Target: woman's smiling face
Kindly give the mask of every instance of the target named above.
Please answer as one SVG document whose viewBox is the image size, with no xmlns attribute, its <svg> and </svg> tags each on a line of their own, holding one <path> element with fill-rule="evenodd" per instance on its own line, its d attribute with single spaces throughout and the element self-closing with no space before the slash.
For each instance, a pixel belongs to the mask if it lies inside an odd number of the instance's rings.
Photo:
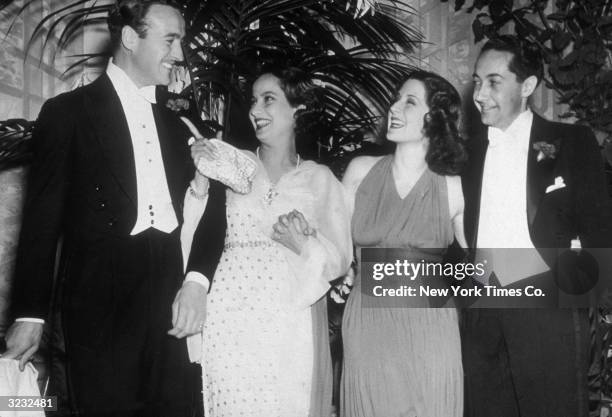
<svg viewBox="0 0 612 417">
<path fill-rule="evenodd" d="M 399 91 L 397 96 L 388 113 L 387 137 L 390 141 L 397 142 L 419 141 L 423 139 L 423 133 L 424 117 L 430 111 L 426 101 L 426 90 L 424 85 L 421 81 L 414 79 L 408 79 L 402 86 Z"/>
<path fill-rule="evenodd" d="M 297 108 L 292 107 L 288 101 L 286 96 L 280 85 L 280 80 L 275 76 L 271 74 L 264 74 L 256 80 L 253 86 L 251 104 L 249 116 L 257 137 L 259 141 L 269 143 L 277 138 L 290 137 L 294 136 L 295 120 L 294 116 Z"/>
</svg>

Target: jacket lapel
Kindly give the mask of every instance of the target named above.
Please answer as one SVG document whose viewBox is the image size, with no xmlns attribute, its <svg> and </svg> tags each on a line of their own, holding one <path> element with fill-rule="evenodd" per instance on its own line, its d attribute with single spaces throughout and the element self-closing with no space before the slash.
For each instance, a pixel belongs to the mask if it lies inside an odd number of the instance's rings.
<svg viewBox="0 0 612 417">
<path fill-rule="evenodd" d="M 119 98 L 108 76 L 104 74 L 91 84 L 86 99 L 86 108 L 89 113 L 90 124 L 102 149 L 103 156 L 107 159 L 111 172 L 125 193 L 136 206 L 137 202 L 137 188 L 133 147 L 127 121 Z"/>
<path fill-rule="evenodd" d="M 527 216 L 530 233 L 541 201 L 545 193 L 547 185 L 551 183 L 555 161 L 549 158 L 537 161 L 538 150 L 534 149 L 534 144 L 539 141 L 545 141 L 550 142 L 552 138 L 547 137 L 550 133 L 547 127 L 548 123 L 534 112 L 532 126 L 530 135 L 527 168 Z"/>
<path fill-rule="evenodd" d="M 168 118 L 173 115 L 168 115 L 166 110 L 162 108 L 160 104 L 153 104 L 153 113 L 157 129 L 161 152 L 168 186 L 175 211 L 180 220 L 182 217 L 182 204 L 186 187 L 186 173 L 190 163 L 188 158 L 186 140 L 186 138 L 183 146 L 183 130 L 181 125 L 170 127 Z"/>
<path fill-rule="evenodd" d="M 487 128 L 483 127 L 475 136 L 475 138 L 470 147 L 467 174 L 464 183 L 465 205 L 466 203 L 465 213 L 466 239 L 467 237 L 469 247 L 476 247 L 480 213 L 479 214 L 481 197 L 483 174 L 485 158 L 488 147 Z"/>
</svg>

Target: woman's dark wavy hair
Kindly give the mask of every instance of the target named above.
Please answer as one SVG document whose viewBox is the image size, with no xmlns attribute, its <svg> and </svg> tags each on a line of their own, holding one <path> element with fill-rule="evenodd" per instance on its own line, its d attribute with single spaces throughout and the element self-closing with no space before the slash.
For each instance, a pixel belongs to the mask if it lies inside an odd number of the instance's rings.
<svg viewBox="0 0 612 417">
<path fill-rule="evenodd" d="M 312 76 L 298 67 L 271 64 L 262 67 L 255 80 L 264 75 L 269 74 L 279 79 L 280 87 L 292 107 L 304 106 L 303 110 L 299 108 L 295 113 L 295 122 L 296 150 L 303 158 L 310 159 L 316 158 L 318 153 L 318 142 L 326 119 L 322 103 L 322 89 L 314 83 Z"/>
<path fill-rule="evenodd" d="M 432 72 L 418 70 L 411 73 L 399 86 L 412 79 L 422 82 L 425 88 L 426 102 L 430 110 L 424 117 L 423 133 L 429 140 L 429 146 L 425 158 L 430 169 L 434 172 L 441 175 L 456 175 L 460 174 L 467 160 L 467 154 L 464 140 L 460 135 L 458 129 L 461 112 L 461 100 L 459 94 L 452 84 L 442 77 Z"/>
<path fill-rule="evenodd" d="M 176 8 L 180 10 L 174 0 L 118 0 L 108 14 L 107 22 L 111 39 L 111 51 L 116 51 L 121 42 L 121 31 L 124 26 L 130 26 L 137 32 L 140 38 L 145 38 L 147 31 L 147 25 L 145 18 L 149 10 L 152 5 L 166 5 Z"/>
</svg>

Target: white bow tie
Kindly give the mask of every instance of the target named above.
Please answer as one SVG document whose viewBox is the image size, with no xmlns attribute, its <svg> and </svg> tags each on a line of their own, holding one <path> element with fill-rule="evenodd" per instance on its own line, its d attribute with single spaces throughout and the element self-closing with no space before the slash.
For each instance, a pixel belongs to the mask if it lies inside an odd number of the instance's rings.
<svg viewBox="0 0 612 417">
<path fill-rule="evenodd" d="M 502 143 L 507 139 L 507 134 L 506 136 L 505 132 L 500 129 L 492 127 L 488 127 L 488 135 L 489 145 L 490 147 L 494 147 L 498 146 Z"/>
<path fill-rule="evenodd" d="M 510 135 L 500 129 L 492 127 L 488 127 L 488 138 L 490 147 L 495 147 L 506 143 L 511 139 Z"/>
<path fill-rule="evenodd" d="M 138 89 L 138 94 L 150 103 L 155 104 L 156 102 L 156 88 L 153 84 L 152 86 L 146 86 Z"/>
</svg>

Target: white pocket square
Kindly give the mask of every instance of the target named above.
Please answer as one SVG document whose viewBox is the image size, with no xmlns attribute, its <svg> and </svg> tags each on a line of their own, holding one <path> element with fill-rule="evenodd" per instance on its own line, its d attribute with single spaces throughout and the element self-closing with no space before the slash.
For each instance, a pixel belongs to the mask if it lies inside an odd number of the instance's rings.
<svg viewBox="0 0 612 417">
<path fill-rule="evenodd" d="M 551 192 L 565 187 L 566 185 L 564 182 L 563 178 L 561 176 L 557 176 L 554 181 L 554 184 L 548 186 L 545 191 L 547 194 Z"/>
</svg>

